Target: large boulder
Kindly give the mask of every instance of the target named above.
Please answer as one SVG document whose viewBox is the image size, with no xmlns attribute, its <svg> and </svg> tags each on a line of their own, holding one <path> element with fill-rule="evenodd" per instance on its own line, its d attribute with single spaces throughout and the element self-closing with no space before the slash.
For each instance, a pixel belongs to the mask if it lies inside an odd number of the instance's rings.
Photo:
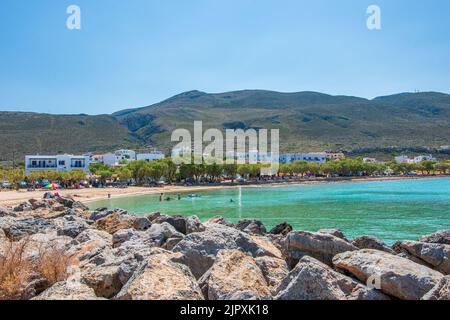
<svg viewBox="0 0 450 320">
<path fill-rule="evenodd" d="M 88 286 L 84 284 L 79 282 L 69 281 L 63 281 L 55 284 L 46 290 L 38 296 L 31 300 L 100 300 L 95 294 L 94 290 Z"/>
<path fill-rule="evenodd" d="M 179 232 L 186 235 L 192 233 L 205 231 L 205 227 L 202 224 L 197 216 L 186 217 L 177 215 L 173 216 L 165 215 L 160 215 L 153 219 L 153 223 L 161 224 L 165 222 L 171 225 Z"/>
<path fill-rule="evenodd" d="M 58 235 L 67 236 L 74 238 L 78 236 L 80 233 L 89 228 L 89 224 L 83 219 L 73 216 L 68 215 L 62 218 L 62 222 L 61 226 L 58 227 L 57 230 Z"/>
<path fill-rule="evenodd" d="M 332 265 L 332 260 L 335 255 L 344 252 L 358 250 L 358 248 L 344 240 L 335 236 L 329 234 L 308 232 L 304 231 L 295 231 L 288 234 L 288 235 L 283 242 L 286 254 L 287 254 L 289 262 L 292 267 L 295 266 L 296 262 L 305 256 L 311 256 L 329 265 Z"/>
<path fill-rule="evenodd" d="M 449 301 L 450 299 L 450 276 L 449 276 L 442 278 L 440 282 L 430 291 L 421 299 L 423 300 L 444 300 Z"/>
<path fill-rule="evenodd" d="M 420 299 L 428 292 L 442 279 L 443 275 L 440 273 L 427 267 L 420 265 L 408 259 L 377 250 L 367 249 L 356 251 L 351 251 L 339 254 L 334 257 L 333 263 L 338 270 L 342 270 L 351 274 L 364 283 L 368 281 L 374 280 L 379 283 L 381 291 L 386 294 L 400 299 L 411 300 L 416 300 Z"/>
<path fill-rule="evenodd" d="M 183 262 L 190 267 L 192 272 L 196 278 L 199 278 L 212 266 L 219 251 L 225 249 L 237 249 L 249 253 L 254 257 L 261 256 L 274 256 L 274 253 L 269 251 L 261 245 L 256 243 L 249 235 L 236 229 L 228 227 L 224 225 L 209 223 L 205 231 L 203 232 L 189 234 L 173 248 L 173 252 L 179 252 L 183 253 Z"/>
<path fill-rule="evenodd" d="M 107 208 L 98 208 L 92 212 L 89 218 L 90 218 L 90 220 L 96 221 L 106 217 L 113 214 L 124 215 L 128 214 L 127 211 L 120 209 L 116 209 L 110 210 Z"/>
<path fill-rule="evenodd" d="M 275 299 L 280 300 L 385 300 L 389 298 L 375 289 L 371 289 L 340 273 L 335 271 L 325 264 L 311 257 L 305 256 L 279 285 Z"/>
<path fill-rule="evenodd" d="M 189 268 L 182 264 L 172 261 L 175 254 L 168 252 L 162 252 L 150 256 L 138 269 L 118 294 L 115 298 L 122 300 L 202 300 L 204 299 L 199 287 Z"/>
<path fill-rule="evenodd" d="M 348 240 L 345 236 L 345 235 L 342 230 L 338 229 L 321 229 L 317 232 L 320 233 L 329 234 L 342 239 L 346 241 L 348 241 Z"/>
<path fill-rule="evenodd" d="M 243 293 L 259 299 L 267 299 L 271 297 L 271 293 L 264 276 L 261 270 L 258 266 L 255 260 L 251 257 L 238 250 L 223 250 L 220 251 L 214 264 L 210 270 L 199 280 L 200 285 L 205 297 L 209 300 L 227 300 L 234 299 L 238 294 Z"/>
<path fill-rule="evenodd" d="M 267 232 L 266 228 L 262 222 L 258 220 L 252 219 L 245 219 L 236 223 L 235 227 L 239 230 L 240 230 L 247 233 L 255 235 L 265 235 Z"/>
<path fill-rule="evenodd" d="M 442 230 L 422 237 L 418 240 L 421 242 L 433 243 L 444 244 L 450 245 L 450 230 Z"/>
<path fill-rule="evenodd" d="M 105 231 L 111 234 L 113 234 L 122 229 L 126 229 L 133 228 L 133 223 L 131 219 L 127 219 L 123 217 L 124 216 L 120 214 L 116 212 L 115 212 L 103 218 L 96 220 L 93 226 L 94 228 Z"/>
<path fill-rule="evenodd" d="M 446 275 L 450 274 L 450 245 L 434 243 L 429 243 L 413 241 L 404 241 L 402 242 L 398 242 L 395 247 L 398 252 L 406 254 L 406 256 L 415 258 L 412 260 L 428 266 Z"/>
<path fill-rule="evenodd" d="M 393 250 L 382 241 L 376 238 L 377 237 L 367 236 L 362 236 L 360 237 L 354 238 L 351 242 L 353 245 L 360 249 L 371 249 L 383 251 L 388 253 L 395 254 L 394 250 Z"/>
<path fill-rule="evenodd" d="M 52 231 L 55 229 L 55 225 L 52 220 L 36 217 L 22 217 L 16 218 L 8 217 L 0 218 L 0 229 L 3 229 L 8 238 L 14 241 L 17 241 L 29 235 L 40 233 L 47 233 Z"/>
<path fill-rule="evenodd" d="M 285 236 L 289 234 L 292 230 L 293 232 L 293 227 L 289 224 L 286 222 L 285 222 L 278 225 L 271 229 L 269 233 L 275 235 L 281 235 Z"/>
<path fill-rule="evenodd" d="M 32 205 L 28 202 L 23 202 L 14 207 L 13 210 L 15 212 L 28 212 L 33 210 Z"/>
<path fill-rule="evenodd" d="M 288 275 L 289 271 L 288 266 L 285 260 L 273 257 L 266 256 L 260 257 L 255 258 L 256 263 L 261 270 L 269 288 L 273 294 L 277 293 L 276 292 L 277 288 L 284 278 Z"/>
<path fill-rule="evenodd" d="M 1 207 L 0 208 L 0 218 L 3 217 L 17 217 L 17 214 L 11 210 L 7 208 Z"/>
<path fill-rule="evenodd" d="M 234 227 L 234 224 L 225 220 L 225 218 L 221 216 L 218 216 L 208 219 L 204 224 L 206 228 L 209 225 L 213 225 L 213 226 L 217 224 L 223 225 L 229 227 Z"/>
</svg>

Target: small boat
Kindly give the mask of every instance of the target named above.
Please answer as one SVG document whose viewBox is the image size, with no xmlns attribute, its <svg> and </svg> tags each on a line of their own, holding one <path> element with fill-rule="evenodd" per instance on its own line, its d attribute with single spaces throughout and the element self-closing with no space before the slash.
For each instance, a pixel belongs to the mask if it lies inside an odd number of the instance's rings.
<svg viewBox="0 0 450 320">
<path fill-rule="evenodd" d="M 190 199 L 196 198 L 199 198 L 200 196 L 196 194 L 190 194 L 186 197 Z"/>
</svg>

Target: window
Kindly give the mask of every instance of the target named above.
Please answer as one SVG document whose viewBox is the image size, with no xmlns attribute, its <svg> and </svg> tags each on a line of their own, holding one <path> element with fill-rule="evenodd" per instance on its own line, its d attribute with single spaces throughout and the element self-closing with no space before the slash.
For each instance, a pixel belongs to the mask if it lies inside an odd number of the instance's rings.
<svg viewBox="0 0 450 320">
<path fill-rule="evenodd" d="M 59 162 L 58 160 L 58 165 L 61 166 L 65 166 L 65 161 L 61 160 Z"/>
</svg>

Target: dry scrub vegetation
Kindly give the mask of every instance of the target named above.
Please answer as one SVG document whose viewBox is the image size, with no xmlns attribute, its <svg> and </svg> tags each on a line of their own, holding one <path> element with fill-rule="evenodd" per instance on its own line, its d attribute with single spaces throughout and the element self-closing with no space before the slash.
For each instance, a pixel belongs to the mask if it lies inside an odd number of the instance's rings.
<svg viewBox="0 0 450 320">
<path fill-rule="evenodd" d="M 70 257 L 66 254 L 65 250 L 51 243 L 45 244 L 39 244 L 36 249 L 36 243 L 31 243 L 28 237 L 17 242 L 8 241 L 4 247 L 3 252 L 0 256 L 0 300 L 16 300 L 27 299 L 40 293 L 57 282 L 65 280 L 68 276 L 67 269 L 69 265 Z M 30 249 L 35 249 L 36 254 L 29 254 Z"/>
</svg>

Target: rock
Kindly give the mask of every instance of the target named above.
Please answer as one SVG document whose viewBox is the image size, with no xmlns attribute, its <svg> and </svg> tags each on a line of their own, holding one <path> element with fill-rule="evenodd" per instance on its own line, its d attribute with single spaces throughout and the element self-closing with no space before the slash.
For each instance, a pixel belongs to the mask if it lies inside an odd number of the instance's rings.
<svg viewBox="0 0 450 320">
<path fill-rule="evenodd" d="M 149 257 L 138 269 L 118 294 L 115 298 L 122 300 L 204 300 L 202 294 L 189 268 L 184 265 L 171 260 L 174 254 L 169 252 L 154 254 Z"/>
<path fill-rule="evenodd" d="M 178 216 L 159 215 L 152 220 L 153 223 L 161 224 L 165 222 L 171 225 L 179 232 L 185 235 L 196 232 L 201 232 L 205 230 L 205 228 L 197 217 L 195 216 L 190 217 Z"/>
<path fill-rule="evenodd" d="M 433 243 L 444 244 L 450 245 L 450 230 L 442 230 L 444 231 L 439 231 L 432 234 L 421 237 L 419 240 L 421 242 Z"/>
<path fill-rule="evenodd" d="M 394 254 L 395 252 L 383 242 L 380 240 L 374 237 L 370 236 L 363 236 L 355 238 L 354 238 L 351 243 L 356 247 L 360 249 L 371 249 L 383 251 L 389 253 Z"/>
<path fill-rule="evenodd" d="M 118 213 L 116 212 L 114 213 L 106 216 L 106 217 L 96 220 L 93 226 L 94 228 L 105 231 L 111 234 L 113 234 L 122 229 L 126 229 L 133 228 L 133 223 L 131 220 L 127 219 L 123 219 L 123 217 Z"/>
<path fill-rule="evenodd" d="M 350 273 L 361 281 L 365 283 L 372 278 L 379 279 L 381 291 L 386 294 L 400 299 L 411 300 L 416 300 L 420 299 L 428 292 L 442 279 L 443 275 L 436 271 L 401 257 L 377 250 L 369 249 L 347 252 L 336 255 L 333 260 L 335 267 Z"/>
<path fill-rule="evenodd" d="M 235 227 L 239 230 L 240 230 L 247 233 L 257 235 L 264 235 L 268 232 L 267 231 L 263 223 L 260 221 L 252 219 L 253 220 L 246 219 L 238 222 Z"/>
<path fill-rule="evenodd" d="M 33 209 L 30 203 L 29 202 L 26 202 L 22 203 L 13 208 L 13 211 L 16 212 L 21 212 L 32 211 Z"/>
<path fill-rule="evenodd" d="M 181 238 L 169 238 L 162 246 L 162 248 L 170 251 L 183 239 Z"/>
<path fill-rule="evenodd" d="M 40 200 L 30 199 L 29 202 L 31 205 L 33 210 L 35 210 L 45 208 L 51 208 L 54 203 L 54 201 L 52 200 Z"/>
<path fill-rule="evenodd" d="M 73 281 L 66 281 L 62 282 L 58 282 L 38 296 L 31 300 L 96 300 L 100 299 L 95 295 L 95 291 L 86 285 L 79 282 Z"/>
<path fill-rule="evenodd" d="M 234 227 L 234 224 L 231 223 L 227 221 L 222 217 L 221 216 L 217 216 L 209 219 L 203 224 L 206 226 L 212 224 L 210 225 L 214 225 L 213 226 L 218 224 L 230 227 Z"/>
<path fill-rule="evenodd" d="M 398 242 L 395 247 L 397 251 L 405 252 L 408 257 L 412 256 L 417 259 L 413 259 L 416 263 L 419 258 L 421 263 L 434 269 L 446 275 L 450 275 L 450 245 L 441 244 L 435 243 L 429 243 L 413 241 L 404 241 L 402 242 Z"/>
<path fill-rule="evenodd" d="M 381 293 L 374 289 L 370 289 L 352 279 L 333 270 L 327 265 L 311 257 L 305 256 L 299 262 L 296 266 L 280 284 L 277 290 L 276 300 L 385 300 L 389 298 Z"/>
<path fill-rule="evenodd" d="M 73 238 L 77 237 L 80 233 L 89 228 L 89 226 L 83 219 L 77 218 L 71 217 L 73 218 L 69 218 L 63 219 L 63 224 L 57 231 L 58 235 L 68 236 Z"/>
<path fill-rule="evenodd" d="M 449 276 L 442 278 L 440 282 L 429 292 L 421 299 L 423 300 L 444 300 L 449 301 L 450 299 L 450 276 Z"/>
<path fill-rule="evenodd" d="M 145 217 L 139 216 L 134 216 L 132 219 L 133 228 L 140 231 L 144 231 L 150 228 L 151 227 L 151 223 L 150 220 Z"/>
<path fill-rule="evenodd" d="M 347 241 L 349 240 L 345 237 L 345 236 L 343 232 L 339 229 L 322 229 L 317 232 L 320 233 L 329 234 L 344 240 Z"/>
<path fill-rule="evenodd" d="M 289 234 L 293 229 L 291 225 L 286 222 L 283 223 L 278 225 L 271 229 L 269 233 L 275 235 L 281 235 L 285 236 Z"/>
<path fill-rule="evenodd" d="M 153 212 L 155 213 L 151 213 L 146 217 L 148 218 L 150 222 L 152 222 L 156 219 L 161 216 L 161 213 L 159 212 Z"/>
<path fill-rule="evenodd" d="M 255 258 L 256 263 L 261 270 L 270 290 L 271 290 L 272 294 L 275 294 L 277 288 L 284 278 L 288 275 L 289 271 L 286 261 L 278 258 L 265 256 L 263 257 L 259 257 Z"/>
<path fill-rule="evenodd" d="M 161 246 L 166 243 L 167 239 L 183 239 L 184 235 L 176 230 L 173 226 L 166 222 L 162 222 L 164 223 L 158 224 L 154 223 L 143 235 L 144 239 L 150 240 L 156 244 L 154 245 Z"/>
<path fill-rule="evenodd" d="M 112 240 L 113 244 L 113 247 L 117 247 L 121 245 L 123 243 L 129 241 L 134 238 L 140 238 L 135 230 L 136 229 L 122 229 L 113 234 Z"/>
<path fill-rule="evenodd" d="M 283 255 L 279 248 L 271 242 L 268 238 L 260 236 L 252 235 L 250 237 L 253 242 L 261 249 L 260 253 L 256 252 L 255 256 L 269 256 L 282 259 Z"/>
<path fill-rule="evenodd" d="M 82 277 L 82 282 L 86 284 L 95 291 L 96 296 L 107 298 L 109 299 L 115 296 L 122 288 L 124 284 L 121 280 L 120 275 L 121 270 L 119 265 L 112 264 L 114 265 L 104 265 L 96 266 L 89 268 L 83 272 Z"/>
<path fill-rule="evenodd" d="M 55 200 L 62 205 L 67 208 L 80 209 L 85 210 L 89 210 L 89 208 L 81 202 L 77 201 L 70 197 L 56 197 Z"/>
<path fill-rule="evenodd" d="M 112 249 L 112 236 L 109 234 L 103 231 L 92 229 L 86 229 L 81 233 L 72 241 L 72 245 L 68 251 L 68 252 L 72 258 L 72 264 L 76 265 L 85 264 L 94 257 L 98 257 L 103 260 L 101 255 L 108 249 Z M 99 264 L 105 262 L 101 261 Z"/>
<path fill-rule="evenodd" d="M 273 256 L 274 254 L 258 244 L 247 234 L 233 228 L 218 224 L 208 223 L 206 230 L 203 232 L 189 234 L 173 248 L 173 252 L 179 252 L 183 253 L 182 262 L 189 266 L 195 277 L 199 278 L 212 266 L 219 251 L 225 249 L 237 249 L 250 254 L 255 257 L 260 256 Z"/>
<path fill-rule="evenodd" d="M 290 233 L 289 233 L 284 242 L 285 250 L 292 267 L 295 266 L 296 262 L 306 255 L 313 257 L 331 266 L 333 257 L 337 254 L 348 251 L 358 250 L 358 248 L 338 237 L 328 234 L 307 232 L 305 231 L 295 231 Z"/>
<path fill-rule="evenodd" d="M 120 209 L 109 210 L 106 208 L 100 208 L 96 210 L 90 215 L 90 220 L 95 221 L 105 218 L 115 213 L 119 215 L 126 215 L 127 213 L 127 211 Z"/>
<path fill-rule="evenodd" d="M 84 243 L 89 241 L 96 240 L 103 242 L 108 245 L 112 246 L 112 235 L 106 232 L 101 230 L 91 229 L 86 229 L 77 236 L 74 240 L 77 243 Z"/>
<path fill-rule="evenodd" d="M 3 207 L 0 207 L 0 218 L 3 217 L 17 217 L 17 214 L 11 210 Z"/>
<path fill-rule="evenodd" d="M 210 300 L 229 300 L 234 298 L 241 293 L 260 299 L 268 299 L 272 296 L 262 272 L 253 258 L 238 250 L 223 250 L 220 251 L 214 264 L 210 270 L 199 280 L 200 286 L 206 298 Z"/>
<path fill-rule="evenodd" d="M 0 229 L 4 229 L 3 230 L 8 238 L 13 241 L 17 241 L 21 239 L 26 236 L 38 233 L 46 233 L 50 232 L 55 229 L 55 225 L 53 221 L 47 219 L 36 217 L 22 217 L 16 218 L 8 217 L 0 218 Z"/>
</svg>

